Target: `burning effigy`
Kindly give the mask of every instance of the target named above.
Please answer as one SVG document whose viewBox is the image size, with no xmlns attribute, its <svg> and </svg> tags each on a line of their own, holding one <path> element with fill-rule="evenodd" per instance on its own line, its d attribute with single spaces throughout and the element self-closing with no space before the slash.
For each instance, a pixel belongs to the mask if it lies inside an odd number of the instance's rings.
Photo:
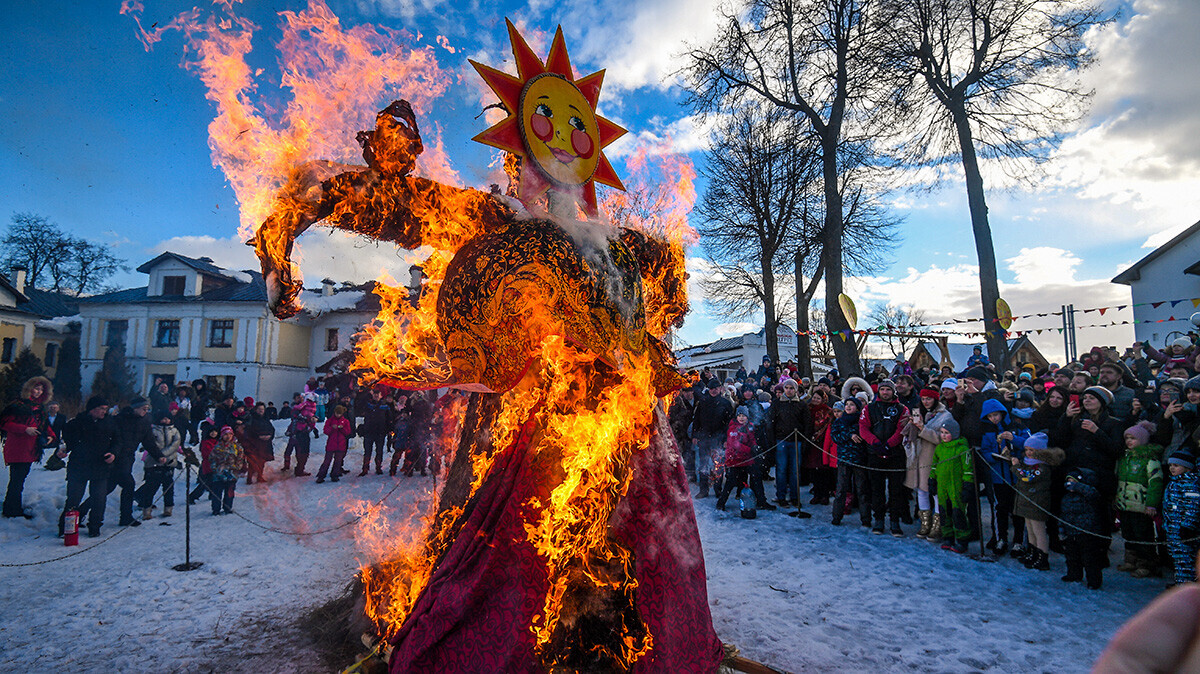
<svg viewBox="0 0 1200 674">
<path fill-rule="evenodd" d="M 268 287 L 270 310 L 283 319 L 299 312 L 302 286 L 295 258 L 297 238 L 315 224 L 344 230 L 406 249 L 432 250 L 422 264 L 427 280 L 414 303 L 402 289 L 381 284 L 381 313 L 358 337 L 353 368 L 363 382 L 416 390 L 451 388 L 466 393 L 451 414 L 442 484 L 417 546 L 398 546 L 361 570 L 363 611 L 389 649 L 391 672 L 710 672 L 723 658 L 708 609 L 704 562 L 688 485 L 661 401 L 683 385 L 664 339 L 688 311 L 682 234 L 616 225 L 598 207 L 595 183 L 625 189 L 603 151 L 625 131 L 596 113 L 604 71 L 576 78 L 560 28 L 543 62 L 509 22 L 516 75 L 473 62 L 506 116 L 475 139 L 504 152 L 509 189 L 480 192 L 413 174 L 425 149 L 413 104 L 398 99 L 376 114 L 374 128 L 357 133 L 365 166 L 332 161 L 295 161 L 281 187 L 255 212 L 264 215 L 252 238 Z M 219 104 L 238 108 L 238 96 L 227 96 Z"/>
</svg>

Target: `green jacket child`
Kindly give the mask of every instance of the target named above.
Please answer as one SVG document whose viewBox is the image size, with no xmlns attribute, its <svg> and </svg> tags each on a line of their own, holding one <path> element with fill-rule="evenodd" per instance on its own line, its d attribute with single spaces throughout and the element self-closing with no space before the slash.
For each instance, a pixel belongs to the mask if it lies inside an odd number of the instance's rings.
<svg viewBox="0 0 1200 674">
<path fill-rule="evenodd" d="M 1163 451 L 1159 445 L 1146 443 L 1127 449 L 1117 464 L 1118 487 L 1115 503 L 1118 510 L 1142 513 L 1146 513 L 1147 508 L 1159 509 L 1162 503 L 1165 482 L 1160 458 Z M 1125 435 L 1141 439 L 1142 433 L 1130 433 L 1141 429 L 1135 427 L 1128 430 Z"/>
</svg>

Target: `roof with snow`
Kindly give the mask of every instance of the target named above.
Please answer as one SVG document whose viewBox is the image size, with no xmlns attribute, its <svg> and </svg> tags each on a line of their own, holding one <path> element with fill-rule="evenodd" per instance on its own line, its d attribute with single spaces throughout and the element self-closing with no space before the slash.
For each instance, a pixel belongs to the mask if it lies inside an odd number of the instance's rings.
<svg viewBox="0 0 1200 674">
<path fill-rule="evenodd" d="M 185 303 L 208 302 L 252 302 L 267 303 L 266 287 L 261 274 L 254 272 L 243 272 L 248 282 L 239 281 L 225 274 L 212 272 L 217 275 L 232 279 L 232 283 L 208 290 L 198 295 L 183 296 L 175 295 L 150 295 L 148 286 L 127 289 L 80 298 L 80 303 L 93 304 Z M 141 271 L 145 264 L 137 269 Z"/>
<path fill-rule="evenodd" d="M 987 350 L 986 342 L 977 343 L 947 343 L 947 354 L 956 371 L 965 368 L 967 361 L 973 354 L 976 347 L 982 348 L 985 354 Z M 921 340 L 916 348 L 924 350 L 936 364 L 942 359 L 937 343 Z M 1010 354 L 1014 353 L 1026 343 L 1030 343 L 1028 337 L 1024 335 L 1016 338 L 1007 340 L 1007 347 Z"/>
</svg>

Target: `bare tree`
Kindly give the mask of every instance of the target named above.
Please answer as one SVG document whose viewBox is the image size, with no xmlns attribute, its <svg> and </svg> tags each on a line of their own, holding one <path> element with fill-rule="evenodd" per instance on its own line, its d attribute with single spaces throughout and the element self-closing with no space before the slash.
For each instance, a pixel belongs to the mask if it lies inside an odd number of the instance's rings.
<svg viewBox="0 0 1200 674">
<path fill-rule="evenodd" d="M 814 308 L 809 311 L 809 317 L 808 321 L 811 339 L 810 341 L 813 357 L 827 363 L 832 362 L 834 358 L 833 346 L 827 329 L 824 309 Z"/>
<path fill-rule="evenodd" d="M 105 281 L 120 271 L 127 271 L 128 267 L 123 260 L 112 255 L 105 246 L 77 238 L 71 238 L 69 244 L 71 255 L 71 263 L 68 267 L 67 278 L 70 284 L 69 289 L 78 295 L 101 291 Z"/>
<path fill-rule="evenodd" d="M 68 235 L 46 217 L 27 213 L 15 214 L 3 242 L 5 246 L 4 263 L 9 270 L 22 265 L 27 271 L 27 284 L 31 287 L 48 287 L 55 291 L 66 291 L 82 294 L 101 290 L 105 281 L 119 271 L 128 270 L 123 260 L 112 255 L 104 245 Z"/>
<path fill-rule="evenodd" d="M 996 324 L 996 301 L 999 297 L 994 248 L 988 217 L 980 159 L 1044 161 L 1058 145 L 1061 131 L 1082 116 L 1089 96 L 1076 77 L 1094 59 L 1083 39 L 1086 32 L 1108 21 L 1091 2 L 1077 0 L 885 0 L 891 12 L 885 26 L 895 53 L 896 70 L 907 73 L 910 87 L 903 98 L 918 132 L 907 145 L 912 160 L 919 165 L 935 166 L 959 159 L 963 168 L 980 271 L 981 300 L 990 357 L 994 363 L 1007 361 L 1004 333 Z M 1025 171 L 1029 162 L 1000 161 L 1001 165 Z"/>
<path fill-rule="evenodd" d="M 889 303 L 885 305 L 877 305 L 867 316 L 873 330 L 885 333 L 877 336 L 879 340 L 886 344 L 893 357 L 898 360 L 906 360 L 910 345 L 915 346 L 919 339 L 915 334 L 917 325 L 923 323 L 925 316 L 922 310 L 916 309 L 913 305 L 901 306 Z"/>
<path fill-rule="evenodd" d="M 802 226 L 801 214 L 806 188 L 815 180 L 815 149 L 788 114 L 777 109 L 745 105 L 720 125 L 707 153 L 704 174 L 709 184 L 696 210 L 700 218 L 701 244 L 714 268 L 702 282 L 709 304 L 733 318 L 745 318 L 763 310 L 767 352 L 772 360 L 779 360 L 777 331 L 793 305 L 785 296 L 790 286 L 776 282 L 781 261 L 785 261 L 785 245 Z"/>
<path fill-rule="evenodd" d="M 701 113 L 717 111 L 741 100 L 763 103 L 789 112 L 806 122 L 818 148 L 824 199 L 823 256 L 826 306 L 838 307 L 837 298 L 842 293 L 844 224 L 842 182 L 846 146 L 857 141 L 848 137 L 856 120 L 865 119 L 871 97 L 877 96 L 879 83 L 887 81 L 878 70 L 887 63 L 881 53 L 882 22 L 868 20 L 868 8 L 877 5 L 879 0 L 747 0 L 743 6 L 722 10 L 722 29 L 710 44 L 692 49 L 684 71 L 690 86 L 688 102 Z M 838 361 L 845 374 L 857 374 L 860 369 L 851 343 L 834 343 Z M 827 316 L 831 330 L 845 330 L 849 325 L 839 309 Z"/>
</svg>

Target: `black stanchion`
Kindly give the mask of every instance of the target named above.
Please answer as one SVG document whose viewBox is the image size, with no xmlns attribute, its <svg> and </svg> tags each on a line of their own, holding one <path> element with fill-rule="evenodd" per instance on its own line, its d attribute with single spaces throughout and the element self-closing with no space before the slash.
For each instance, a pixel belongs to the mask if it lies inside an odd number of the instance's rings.
<svg viewBox="0 0 1200 674">
<path fill-rule="evenodd" d="M 191 500 L 190 498 L 191 486 L 190 472 L 191 464 L 185 460 L 185 482 L 186 486 L 185 495 L 185 562 L 171 567 L 176 571 L 184 572 L 194 570 L 200 568 L 204 562 L 193 562 L 190 557 L 190 514 Z"/>
</svg>

